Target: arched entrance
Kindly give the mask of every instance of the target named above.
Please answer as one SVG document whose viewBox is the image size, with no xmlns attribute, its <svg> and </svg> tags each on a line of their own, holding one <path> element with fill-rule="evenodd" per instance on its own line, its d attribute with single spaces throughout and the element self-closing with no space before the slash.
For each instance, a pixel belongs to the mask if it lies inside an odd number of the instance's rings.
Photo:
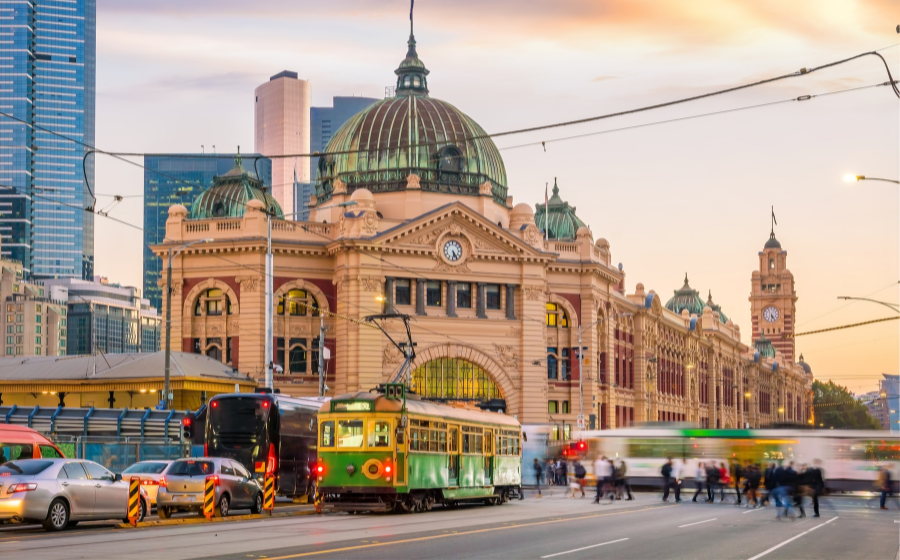
<svg viewBox="0 0 900 560">
<path fill-rule="evenodd" d="M 498 386 L 484 369 L 476 364 L 462 358 L 436 358 L 421 365 L 412 372 L 412 390 L 424 399 L 442 402 L 453 401 L 472 402 L 485 409 L 503 411 L 506 407 L 504 397 Z"/>
</svg>

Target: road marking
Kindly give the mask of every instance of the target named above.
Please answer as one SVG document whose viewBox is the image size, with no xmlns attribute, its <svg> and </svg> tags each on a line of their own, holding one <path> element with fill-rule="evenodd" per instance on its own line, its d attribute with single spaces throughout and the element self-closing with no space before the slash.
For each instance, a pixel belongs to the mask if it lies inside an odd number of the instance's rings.
<svg viewBox="0 0 900 560">
<path fill-rule="evenodd" d="M 424 537 L 420 537 L 387 542 L 376 544 L 360 545 L 302 553 L 270 558 L 270 560 L 282 560 L 356 550 L 431 540 L 459 536 L 511 529 L 519 529 L 531 526 L 536 526 L 571 521 L 618 515 L 676 507 L 677 506 L 656 506 L 636 510 L 613 512 L 601 514 L 595 514 L 578 517 L 529 523 L 512 526 L 500 526 L 492 528 L 472 530 L 451 534 L 441 534 Z"/>
<path fill-rule="evenodd" d="M 626 541 L 630 539 L 626 538 L 623 538 L 616 540 L 607 542 L 588 546 L 576 549 L 571 550 L 548 555 L 540 557 L 543 559 L 550 558 L 571 553 L 585 550 L 616 543 Z"/>
<path fill-rule="evenodd" d="M 710 519 L 698 522 L 688 524 L 680 526 L 677 528 L 682 528 L 705 523 L 717 520 L 717 518 L 714 518 Z"/>
<path fill-rule="evenodd" d="M 761 511 L 765 508 L 763 508 L 759 507 L 761 508 L 755 508 L 747 511 L 741 513 L 744 514 L 752 513 L 757 511 Z"/>
<path fill-rule="evenodd" d="M 749 559 L 750 560 L 756 560 L 785 545 L 829 523 L 839 518 L 840 517 L 836 516 L 821 524 L 795 536 Z"/>
</svg>

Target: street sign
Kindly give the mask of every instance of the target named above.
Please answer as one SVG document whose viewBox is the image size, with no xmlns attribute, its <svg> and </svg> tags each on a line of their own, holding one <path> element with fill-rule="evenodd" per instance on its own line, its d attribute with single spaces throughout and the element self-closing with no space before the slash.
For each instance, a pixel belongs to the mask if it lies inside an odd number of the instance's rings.
<svg viewBox="0 0 900 560">
<path fill-rule="evenodd" d="M 585 420 L 582 414 L 577 417 L 577 427 L 580 431 L 585 429 Z"/>
</svg>

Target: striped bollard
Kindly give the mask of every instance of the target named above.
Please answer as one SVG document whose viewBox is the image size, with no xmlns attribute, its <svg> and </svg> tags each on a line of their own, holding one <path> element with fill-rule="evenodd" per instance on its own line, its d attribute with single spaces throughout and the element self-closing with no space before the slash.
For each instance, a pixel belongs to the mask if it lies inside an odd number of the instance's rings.
<svg viewBox="0 0 900 560">
<path fill-rule="evenodd" d="M 127 519 L 132 526 L 136 526 L 140 516 L 140 487 L 141 481 L 139 477 L 131 477 L 129 484 L 127 517 Z"/>
<path fill-rule="evenodd" d="M 264 480 L 264 494 L 263 509 L 268 515 L 272 515 L 274 508 L 274 496 L 275 492 L 274 490 L 275 480 L 274 476 L 266 476 Z"/>
<path fill-rule="evenodd" d="M 203 510 L 203 514 L 209 521 L 213 517 L 215 510 L 215 489 L 217 481 L 217 477 L 213 475 L 214 476 L 207 476 L 205 480 Z"/>
</svg>

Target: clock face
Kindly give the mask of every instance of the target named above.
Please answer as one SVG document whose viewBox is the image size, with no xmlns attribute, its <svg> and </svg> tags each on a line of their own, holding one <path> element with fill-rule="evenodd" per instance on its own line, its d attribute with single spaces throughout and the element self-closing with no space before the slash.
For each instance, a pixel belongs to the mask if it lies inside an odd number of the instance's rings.
<svg viewBox="0 0 900 560">
<path fill-rule="evenodd" d="M 457 261 L 461 258 L 462 254 L 462 248 L 459 242 L 454 240 L 449 240 L 444 244 L 443 249 L 444 256 L 450 261 L 453 262 Z"/>
<path fill-rule="evenodd" d="M 778 319 L 780 314 L 777 308 L 773 307 L 767 307 L 763 312 L 763 316 L 766 321 L 770 322 L 774 322 Z"/>
</svg>

